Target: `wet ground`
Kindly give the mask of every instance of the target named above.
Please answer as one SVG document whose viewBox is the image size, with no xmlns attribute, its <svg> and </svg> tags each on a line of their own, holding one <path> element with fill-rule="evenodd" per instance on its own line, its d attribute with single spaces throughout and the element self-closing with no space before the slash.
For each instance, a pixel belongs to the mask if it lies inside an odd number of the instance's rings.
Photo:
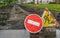
<svg viewBox="0 0 60 38">
<path fill-rule="evenodd" d="M 17 20 L 13 21 L 8 21 L 6 25 L 4 26 L 0 26 L 1 31 L 2 30 L 6 30 L 11 29 L 9 30 L 14 29 L 12 30 L 24 29 L 24 24 L 23 23 L 24 21 L 19 20 L 15 21 Z"/>
<path fill-rule="evenodd" d="M 6 13 L 10 13 L 9 21 L 7 21 L 5 26 L 1 26 L 0 24 L 0 28 L 1 30 L 4 29 L 24 29 L 24 23 L 23 25 L 25 17 L 29 14 L 33 13 L 38 14 L 42 16 L 43 12 L 43 8 L 41 11 L 41 9 L 31 8 L 22 6 L 16 5 L 18 6 L 8 6 L 4 8 L 5 7 L 1 8 L 0 9 L 0 13 L 4 13 L 2 12 Z M 60 22 L 60 17 L 59 19 L 60 16 L 56 17 L 55 18 L 59 21 L 57 22 Z M 55 16 L 55 12 L 53 11 L 51 11 L 53 14 Z M 22 8 L 23 8 L 23 9 L 22 10 Z M 60 14 L 59 13 L 59 15 L 60 15 Z"/>
<path fill-rule="evenodd" d="M 5 23 L 7 24 L 3 26 L 4 25 L 0 25 L 0 29 L 2 30 L 9 29 L 24 29 L 24 20 L 25 18 L 29 13 L 24 10 L 19 6 L 9 6 L 7 7 L 3 8 L 5 7 L 1 8 L 0 9 L 0 13 L 9 13 L 10 15 L 9 20 L 8 18 L 8 22 L 7 19 Z"/>
</svg>

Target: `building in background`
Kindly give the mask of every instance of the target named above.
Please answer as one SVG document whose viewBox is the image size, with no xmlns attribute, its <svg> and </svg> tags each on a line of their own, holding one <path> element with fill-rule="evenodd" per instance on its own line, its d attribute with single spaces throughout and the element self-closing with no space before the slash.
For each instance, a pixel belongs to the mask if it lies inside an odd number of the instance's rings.
<svg viewBox="0 0 60 38">
<path fill-rule="evenodd" d="M 18 0 L 18 4 L 29 3 L 33 2 L 35 4 L 51 4 L 49 3 L 53 4 L 60 3 L 60 0 Z"/>
<path fill-rule="evenodd" d="M 34 1 L 32 0 L 18 0 L 18 4 L 30 3 Z"/>
<path fill-rule="evenodd" d="M 54 0 L 57 1 L 55 2 L 60 4 L 60 0 Z"/>
<path fill-rule="evenodd" d="M 47 4 L 52 3 L 56 3 L 56 0 L 33 0 L 35 4 Z"/>
</svg>

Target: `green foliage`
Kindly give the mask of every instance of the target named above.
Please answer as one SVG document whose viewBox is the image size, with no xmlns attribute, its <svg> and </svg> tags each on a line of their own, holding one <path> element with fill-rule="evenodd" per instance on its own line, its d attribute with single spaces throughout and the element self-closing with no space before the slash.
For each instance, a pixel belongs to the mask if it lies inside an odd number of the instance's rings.
<svg viewBox="0 0 60 38">
<path fill-rule="evenodd" d="M 12 5 L 17 4 L 17 0 L 0 0 L 0 7 L 10 5 L 14 4 Z"/>
<path fill-rule="evenodd" d="M 6 0 L 7 4 L 16 4 L 17 2 L 17 0 Z"/>
<path fill-rule="evenodd" d="M 0 1 L 0 7 L 4 5 L 4 2 L 2 1 Z"/>
<path fill-rule="evenodd" d="M 37 8 L 44 8 L 42 9 L 48 8 L 49 10 L 60 11 L 60 4 L 23 4 L 22 6 L 30 7 Z"/>
</svg>

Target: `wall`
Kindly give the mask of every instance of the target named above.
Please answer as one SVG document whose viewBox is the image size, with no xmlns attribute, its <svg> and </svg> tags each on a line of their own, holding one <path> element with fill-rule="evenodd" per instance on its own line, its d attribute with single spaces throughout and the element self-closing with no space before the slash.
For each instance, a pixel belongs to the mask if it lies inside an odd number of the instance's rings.
<svg viewBox="0 0 60 38">
<path fill-rule="evenodd" d="M 33 0 L 18 0 L 18 4 L 29 3 L 29 2 L 33 2 Z"/>
</svg>

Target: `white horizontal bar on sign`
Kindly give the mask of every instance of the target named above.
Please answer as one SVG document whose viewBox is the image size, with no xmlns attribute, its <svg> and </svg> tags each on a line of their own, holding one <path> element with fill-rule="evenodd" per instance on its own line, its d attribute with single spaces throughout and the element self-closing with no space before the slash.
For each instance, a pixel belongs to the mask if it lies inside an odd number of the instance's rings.
<svg viewBox="0 0 60 38">
<path fill-rule="evenodd" d="M 33 25 L 38 26 L 41 24 L 32 20 L 28 20 L 28 23 Z"/>
</svg>

